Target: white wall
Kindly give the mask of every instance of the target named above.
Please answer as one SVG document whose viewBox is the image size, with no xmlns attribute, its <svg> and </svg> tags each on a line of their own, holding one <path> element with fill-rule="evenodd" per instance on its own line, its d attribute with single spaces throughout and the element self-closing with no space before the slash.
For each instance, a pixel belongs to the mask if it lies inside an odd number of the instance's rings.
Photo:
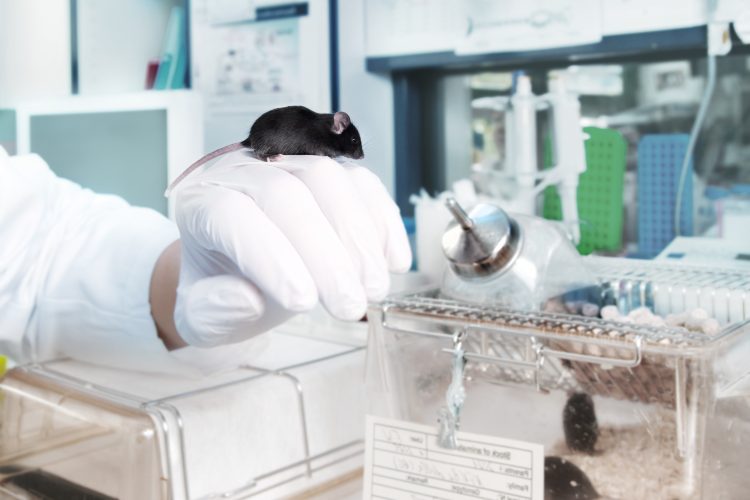
<svg viewBox="0 0 750 500">
<path fill-rule="evenodd" d="M 365 34 L 364 0 L 338 0 L 339 36 L 340 108 L 350 114 L 354 123 L 358 127 L 364 143 L 365 157 L 363 163 L 378 175 L 393 195 L 395 173 L 393 92 L 389 75 L 378 75 L 366 72 L 365 63 Z"/>
<path fill-rule="evenodd" d="M 68 95 L 71 91 L 71 64 L 69 0 L 1 0 L 0 5 L 0 106 L 8 106 L 15 102 L 41 96 L 48 97 Z"/>
</svg>

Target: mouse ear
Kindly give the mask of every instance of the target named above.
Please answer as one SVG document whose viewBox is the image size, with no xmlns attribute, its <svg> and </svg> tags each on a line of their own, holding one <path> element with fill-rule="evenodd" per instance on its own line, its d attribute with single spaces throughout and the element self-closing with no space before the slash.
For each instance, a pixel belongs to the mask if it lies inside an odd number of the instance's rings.
<svg viewBox="0 0 750 500">
<path fill-rule="evenodd" d="M 351 123 L 350 117 L 347 113 L 343 112 L 336 112 L 334 115 L 332 130 L 335 134 L 341 134 Z"/>
</svg>

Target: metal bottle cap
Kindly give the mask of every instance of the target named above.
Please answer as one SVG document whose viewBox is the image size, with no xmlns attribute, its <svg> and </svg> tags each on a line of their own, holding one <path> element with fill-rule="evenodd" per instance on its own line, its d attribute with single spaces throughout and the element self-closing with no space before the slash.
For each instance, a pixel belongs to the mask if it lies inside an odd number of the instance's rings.
<svg viewBox="0 0 750 500">
<path fill-rule="evenodd" d="M 521 250 L 521 230 L 516 221 L 510 217 L 499 207 L 489 204 L 478 204 L 467 214 L 454 198 L 448 198 L 445 203 L 455 219 L 449 225 L 443 235 L 442 240 L 443 251 L 453 271 L 462 278 L 479 278 L 504 272 L 513 264 Z"/>
</svg>

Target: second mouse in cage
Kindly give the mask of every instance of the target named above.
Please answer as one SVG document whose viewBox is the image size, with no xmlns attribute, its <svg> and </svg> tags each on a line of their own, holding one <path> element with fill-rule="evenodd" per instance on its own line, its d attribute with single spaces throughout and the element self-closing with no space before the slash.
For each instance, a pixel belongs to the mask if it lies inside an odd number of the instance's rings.
<svg viewBox="0 0 750 500">
<path fill-rule="evenodd" d="M 595 452 L 595 447 L 599 434 L 599 428 L 592 397 L 588 394 L 581 392 L 576 392 L 569 397 L 563 411 L 563 427 L 567 446 L 572 450 L 590 453 Z"/>
</svg>

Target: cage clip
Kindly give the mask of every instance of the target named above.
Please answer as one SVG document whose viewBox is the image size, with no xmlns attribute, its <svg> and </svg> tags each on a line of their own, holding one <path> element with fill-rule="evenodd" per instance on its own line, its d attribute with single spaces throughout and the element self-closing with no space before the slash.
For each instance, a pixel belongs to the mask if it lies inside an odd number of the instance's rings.
<svg viewBox="0 0 750 500">
<path fill-rule="evenodd" d="M 453 350 L 452 377 L 451 382 L 446 392 L 446 405 L 441 408 L 438 416 L 439 426 L 438 445 L 444 448 L 454 449 L 457 447 L 456 432 L 460 426 L 460 413 L 465 401 L 466 393 L 463 382 L 466 360 L 464 356 L 463 341 L 467 333 L 465 329 L 455 332 L 453 338 Z"/>
</svg>

